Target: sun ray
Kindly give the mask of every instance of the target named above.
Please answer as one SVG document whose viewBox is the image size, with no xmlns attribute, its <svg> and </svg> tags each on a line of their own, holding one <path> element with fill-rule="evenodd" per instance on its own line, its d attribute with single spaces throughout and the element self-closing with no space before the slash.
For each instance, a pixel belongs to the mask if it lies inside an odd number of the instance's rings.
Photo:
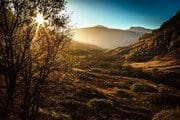
<svg viewBox="0 0 180 120">
<path fill-rule="evenodd" d="M 32 42 L 35 42 L 36 38 L 37 39 L 39 31 L 40 25 L 38 25 L 35 32 L 34 36 L 32 40 Z"/>
<path fill-rule="evenodd" d="M 44 18 L 43 14 L 39 13 L 35 16 L 37 17 L 34 17 L 34 23 L 38 24 L 37 25 L 36 28 L 32 41 L 32 46 L 36 45 L 34 46 L 36 46 L 37 41 L 38 43 L 38 38 L 40 30 L 40 29 L 43 30 L 44 34 L 46 35 L 47 39 L 46 39 L 48 43 L 52 43 L 51 39 L 51 35 L 50 35 L 48 30 L 45 26 L 45 23 L 49 22 L 48 21 L 44 19 Z"/>
<path fill-rule="evenodd" d="M 49 40 L 51 40 L 51 36 L 45 27 L 43 27 L 43 29 L 45 32 Z"/>
</svg>

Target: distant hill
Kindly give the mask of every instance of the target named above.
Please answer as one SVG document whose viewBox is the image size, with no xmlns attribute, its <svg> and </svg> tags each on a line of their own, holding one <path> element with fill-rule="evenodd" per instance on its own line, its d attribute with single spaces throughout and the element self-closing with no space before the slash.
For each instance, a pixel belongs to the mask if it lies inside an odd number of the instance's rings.
<svg viewBox="0 0 180 120">
<path fill-rule="evenodd" d="M 70 54 L 74 56 L 74 57 L 78 57 L 82 58 L 94 56 L 99 56 L 99 55 L 104 53 L 105 49 L 102 48 L 95 45 L 90 44 L 86 43 L 79 42 L 74 40 L 73 39 L 70 43 L 68 49 L 69 47 L 69 50 Z"/>
<path fill-rule="evenodd" d="M 128 30 L 115 29 L 109 28 L 106 27 L 101 25 L 96 25 L 98 26 L 83 28 L 75 29 L 74 31 L 75 35 L 75 39 L 81 42 L 83 42 L 93 44 L 99 46 L 103 48 L 110 48 L 110 49 L 118 47 L 127 46 L 133 43 L 140 37 L 145 33 L 150 33 L 151 31 L 151 30 L 140 27 L 132 27 Z"/>
<path fill-rule="evenodd" d="M 161 57 L 164 56 L 170 55 L 174 57 L 175 58 L 179 59 L 180 57 L 178 53 L 180 52 L 180 43 L 180 13 L 179 11 L 176 15 L 169 20 L 163 23 L 160 28 L 152 31 L 152 33 L 147 33 L 140 37 L 135 43 L 130 45 L 126 47 L 118 47 L 109 51 L 110 54 L 117 55 L 126 55 L 127 60 L 136 61 L 147 61 L 153 59 L 154 57 L 161 56 Z M 137 29 L 131 27 L 130 30 L 136 30 L 137 32 Z M 125 51 L 127 52 L 122 52 Z"/>
<path fill-rule="evenodd" d="M 160 56 L 169 56 L 169 55 L 175 58 L 179 59 L 180 57 L 178 53 L 180 52 L 180 43 L 180 13 L 179 11 L 176 15 L 169 20 L 163 23 L 159 29 L 155 30 L 150 34 L 146 34 L 139 38 L 138 42 L 135 43 L 129 47 L 130 51 L 129 53 L 132 53 L 127 57 L 132 60 L 139 61 L 149 60 L 155 57 Z"/>
<path fill-rule="evenodd" d="M 106 61 L 108 56 L 108 58 L 112 58 L 115 60 L 110 62 L 120 61 L 123 62 L 123 66 L 129 66 L 137 70 L 141 70 L 142 73 L 143 71 L 144 77 L 150 76 L 154 79 L 161 81 L 167 82 L 168 85 L 173 84 L 173 86 L 179 85 L 180 71 L 179 72 L 180 66 L 180 54 L 179 56 L 180 50 L 180 12 L 177 13 L 177 14 L 167 21 L 163 23 L 159 29 L 153 31 L 152 33 L 148 33 L 139 38 L 137 42 L 129 46 L 125 47 L 119 47 L 115 49 L 108 51 L 105 59 Z"/>
<path fill-rule="evenodd" d="M 129 31 L 137 32 L 146 34 L 144 33 L 151 33 L 152 31 L 152 29 L 147 29 L 143 27 L 131 27 L 130 26 Z"/>
</svg>

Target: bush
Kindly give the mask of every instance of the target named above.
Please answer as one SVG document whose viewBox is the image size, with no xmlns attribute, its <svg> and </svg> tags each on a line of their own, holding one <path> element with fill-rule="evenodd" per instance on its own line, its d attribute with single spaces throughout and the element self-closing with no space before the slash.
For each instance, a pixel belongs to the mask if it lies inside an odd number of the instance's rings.
<svg viewBox="0 0 180 120">
<path fill-rule="evenodd" d="M 166 93 L 161 93 L 159 94 L 155 94 L 149 95 L 147 99 L 146 100 L 150 102 L 152 104 L 159 106 L 169 105 L 172 106 L 180 105 L 179 100 L 180 102 L 180 96 L 172 94 L 168 93 L 170 94 Z"/>
<path fill-rule="evenodd" d="M 87 104 L 89 107 L 93 109 L 99 118 L 105 119 L 109 119 L 111 114 L 112 113 L 114 109 L 113 102 L 109 100 L 103 99 L 98 99 L 94 98 L 96 99 L 91 99 Z"/>
<path fill-rule="evenodd" d="M 180 108 L 178 108 L 174 110 L 165 110 L 161 111 L 154 116 L 152 120 L 180 120 Z"/>
<path fill-rule="evenodd" d="M 102 62 L 101 64 L 100 62 L 100 67 L 101 67 L 105 69 L 109 68 L 111 65 L 110 63 L 106 62 Z"/>
<path fill-rule="evenodd" d="M 87 120 L 88 118 L 88 117 L 92 115 L 92 111 L 86 103 L 80 102 L 73 100 L 67 100 L 62 103 L 63 111 L 66 113 L 70 114 L 71 118 L 74 120 L 79 120 L 81 118 L 83 120 Z"/>
<path fill-rule="evenodd" d="M 87 100 L 95 98 L 105 98 L 105 95 L 96 89 L 88 88 L 82 88 L 78 90 L 77 90 L 75 94 L 76 97 L 80 100 L 86 101 Z"/>
<path fill-rule="evenodd" d="M 125 89 L 129 89 L 129 88 L 131 84 L 130 84 L 127 82 L 114 82 L 115 85 L 117 89 L 120 88 Z"/>
<path fill-rule="evenodd" d="M 140 84 L 134 83 L 136 84 L 134 84 L 131 86 L 130 87 L 131 91 L 136 92 L 158 92 L 158 90 L 153 86 L 152 85 Z"/>
<path fill-rule="evenodd" d="M 120 96 L 118 97 L 127 98 L 132 98 L 134 96 L 133 92 L 128 90 L 122 89 L 117 89 L 116 91 L 116 95 Z"/>
<path fill-rule="evenodd" d="M 48 110 L 43 108 L 39 108 L 38 111 L 40 119 L 41 118 L 47 119 L 48 117 L 48 119 L 59 120 L 72 120 L 71 116 L 67 114 L 62 113 L 62 112 L 48 111 Z"/>
<path fill-rule="evenodd" d="M 143 71 L 143 69 L 138 68 L 134 68 L 131 66 L 123 66 L 120 72 L 120 74 L 127 76 L 130 76 L 140 78 L 144 78 L 148 79 L 152 77 L 147 73 Z"/>
</svg>

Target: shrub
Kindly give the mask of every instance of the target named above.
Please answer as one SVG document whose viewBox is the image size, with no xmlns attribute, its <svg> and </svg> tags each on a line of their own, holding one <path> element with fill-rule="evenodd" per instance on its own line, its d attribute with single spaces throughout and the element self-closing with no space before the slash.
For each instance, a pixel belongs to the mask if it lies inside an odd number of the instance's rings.
<svg viewBox="0 0 180 120">
<path fill-rule="evenodd" d="M 180 102 L 180 96 L 168 93 L 161 93 L 159 94 L 155 94 L 149 95 L 147 99 L 146 100 L 150 102 L 152 104 L 159 106 L 169 105 L 173 106 L 180 105 L 179 100 Z"/>
<path fill-rule="evenodd" d="M 91 99 L 87 104 L 89 107 L 93 109 L 99 118 L 106 119 L 110 118 L 110 116 L 114 109 L 113 104 L 113 102 L 109 100 L 103 99 L 99 99 L 93 98 L 95 99 Z"/>
<path fill-rule="evenodd" d="M 85 101 L 90 99 L 97 98 L 105 98 L 105 95 L 96 89 L 90 88 L 82 88 L 78 90 L 77 90 L 75 94 L 75 96 L 79 99 L 84 101 L 85 99 Z"/>
<path fill-rule="evenodd" d="M 129 83 L 125 82 L 114 82 L 114 83 L 117 89 L 118 88 L 129 89 L 130 85 Z"/>
<path fill-rule="evenodd" d="M 64 112 L 65 112 L 69 114 L 70 114 L 71 118 L 73 118 L 73 120 L 79 120 L 81 118 L 83 120 L 87 120 L 90 115 L 91 117 L 92 112 L 93 112 L 86 103 L 80 102 L 73 100 L 67 100 L 63 102 L 62 105 Z"/>
<path fill-rule="evenodd" d="M 154 116 L 152 120 L 179 120 L 180 118 L 180 108 L 178 108 L 174 110 L 165 110 L 161 111 Z"/>
<path fill-rule="evenodd" d="M 131 91 L 136 92 L 158 92 L 158 91 L 154 86 L 145 84 L 138 84 L 136 83 L 131 86 L 130 87 Z"/>
<path fill-rule="evenodd" d="M 39 108 L 38 111 L 38 113 L 41 115 L 38 115 L 42 117 L 40 118 L 48 119 L 46 118 L 50 119 L 53 118 L 51 119 L 58 120 L 72 120 L 71 116 L 67 114 L 62 113 L 62 112 L 48 111 L 48 110 L 43 108 Z"/>
<path fill-rule="evenodd" d="M 143 69 L 138 68 L 134 68 L 131 66 L 123 66 L 123 67 L 120 72 L 121 72 L 122 75 L 135 77 L 142 78 L 150 78 L 150 75 L 149 74 L 144 72 Z"/>
<path fill-rule="evenodd" d="M 116 95 L 120 96 L 118 97 L 127 98 L 132 98 L 134 96 L 133 92 L 128 90 L 122 89 L 117 89 L 116 91 Z"/>
<path fill-rule="evenodd" d="M 110 63 L 106 62 L 102 62 L 101 64 L 100 62 L 100 67 L 101 67 L 105 69 L 109 68 L 111 65 Z"/>
</svg>

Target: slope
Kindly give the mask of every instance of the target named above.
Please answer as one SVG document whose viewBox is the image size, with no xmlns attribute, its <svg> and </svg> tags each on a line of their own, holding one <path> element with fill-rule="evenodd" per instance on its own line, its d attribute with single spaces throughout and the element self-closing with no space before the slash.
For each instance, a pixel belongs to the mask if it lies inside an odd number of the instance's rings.
<svg viewBox="0 0 180 120">
<path fill-rule="evenodd" d="M 74 30 L 75 36 L 74 38 L 78 41 L 93 44 L 99 46 L 103 48 L 110 48 L 110 49 L 123 46 L 127 46 L 133 43 L 141 36 L 145 33 L 150 32 L 150 30 L 148 31 L 144 28 L 145 29 L 140 29 L 140 31 L 137 27 L 137 31 L 135 26 L 134 29 L 124 30 L 108 28 L 103 26 L 97 25 L 99 26 L 84 28 L 76 29 Z"/>
</svg>

